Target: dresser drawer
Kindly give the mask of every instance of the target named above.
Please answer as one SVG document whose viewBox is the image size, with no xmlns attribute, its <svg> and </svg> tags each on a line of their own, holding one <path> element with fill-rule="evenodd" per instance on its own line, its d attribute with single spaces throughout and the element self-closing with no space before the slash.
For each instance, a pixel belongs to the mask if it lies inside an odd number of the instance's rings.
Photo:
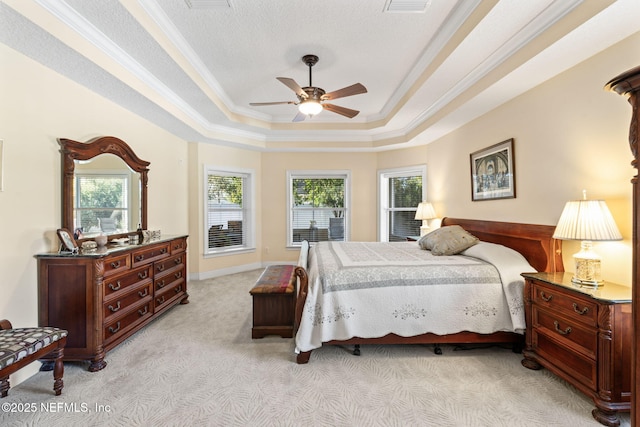
<svg viewBox="0 0 640 427">
<path fill-rule="evenodd" d="M 533 302 L 543 307 L 547 307 L 557 311 L 563 315 L 577 320 L 578 321 L 591 326 L 597 326 L 598 305 L 592 300 L 574 295 L 562 290 L 537 282 L 533 282 Z"/>
<path fill-rule="evenodd" d="M 179 281 L 175 282 L 170 286 L 163 287 L 160 291 L 156 290 L 156 293 L 154 297 L 154 313 L 156 313 L 171 305 L 175 301 L 183 296 L 186 292 L 186 284 L 183 279 Z"/>
<path fill-rule="evenodd" d="M 154 279 L 154 287 L 156 294 L 160 291 L 166 287 L 176 286 L 180 283 L 184 282 L 185 270 L 184 268 L 175 268 L 167 272 L 162 274 L 161 276 Z"/>
<path fill-rule="evenodd" d="M 543 360 L 552 361 L 552 364 L 545 364 L 548 368 L 558 374 L 558 370 L 568 375 L 573 379 L 583 384 L 593 391 L 597 390 L 597 361 L 575 352 L 566 347 L 558 341 L 551 339 L 544 333 L 539 330 L 534 329 L 532 332 L 532 339 L 533 349 Z"/>
<path fill-rule="evenodd" d="M 104 277 L 110 276 L 131 269 L 131 261 L 130 254 L 125 254 L 107 257 L 104 261 Z"/>
<path fill-rule="evenodd" d="M 544 333 L 553 339 L 557 341 L 563 346 L 578 352 L 591 359 L 595 360 L 597 355 L 598 335 L 597 329 L 588 327 L 570 318 L 559 316 L 557 311 L 549 310 L 535 306 L 532 306 L 532 317 L 533 327 L 540 332 Z"/>
<path fill-rule="evenodd" d="M 123 275 L 106 278 L 105 277 L 103 286 L 104 292 L 104 298 L 105 302 L 110 301 L 114 298 L 118 298 L 117 293 L 126 291 L 128 287 L 140 284 L 146 280 L 151 281 L 152 273 L 152 265 L 148 265 L 133 270 Z"/>
<path fill-rule="evenodd" d="M 156 278 L 163 274 L 171 271 L 171 269 L 180 268 L 184 266 L 185 253 L 179 253 L 179 254 L 163 260 L 154 263 L 154 271 Z"/>
<path fill-rule="evenodd" d="M 133 305 L 138 304 L 143 300 L 150 301 L 152 298 L 153 292 L 152 285 L 148 280 L 147 283 L 140 286 L 131 286 L 124 292 L 119 292 L 116 294 L 117 298 L 103 304 L 103 314 L 105 323 L 110 323 L 115 318 L 128 311 L 128 308 Z"/>
<path fill-rule="evenodd" d="M 174 254 L 186 251 L 187 245 L 187 238 L 185 237 L 186 238 L 181 238 L 173 240 L 171 243 L 171 253 Z"/>
<path fill-rule="evenodd" d="M 142 303 L 130 310 L 130 312 L 107 323 L 105 323 L 103 330 L 105 346 L 109 345 L 113 341 L 124 335 L 133 329 L 139 324 L 149 318 L 153 315 L 153 301 L 142 302 Z"/>
<path fill-rule="evenodd" d="M 171 252 L 170 251 L 171 242 L 167 242 L 159 244 L 145 247 L 146 248 L 133 251 L 131 255 L 132 259 L 133 268 L 144 264 L 149 263 L 165 258 L 169 256 Z"/>
</svg>

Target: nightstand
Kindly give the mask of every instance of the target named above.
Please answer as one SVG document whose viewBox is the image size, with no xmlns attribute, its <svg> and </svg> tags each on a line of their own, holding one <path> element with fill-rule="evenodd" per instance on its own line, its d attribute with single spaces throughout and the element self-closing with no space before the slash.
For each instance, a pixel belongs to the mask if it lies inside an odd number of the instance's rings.
<svg viewBox="0 0 640 427">
<path fill-rule="evenodd" d="M 631 380 L 631 349 L 632 337 L 631 288 L 609 282 L 597 288 L 582 287 L 571 283 L 571 273 L 524 273 L 525 287 L 524 296 L 526 324 L 526 343 L 522 365 L 530 369 L 546 368 L 568 382 L 594 400 L 596 408 L 592 412 L 595 419 L 606 426 L 618 426 L 620 422 L 617 416 L 618 411 L 630 412 Z"/>
</svg>

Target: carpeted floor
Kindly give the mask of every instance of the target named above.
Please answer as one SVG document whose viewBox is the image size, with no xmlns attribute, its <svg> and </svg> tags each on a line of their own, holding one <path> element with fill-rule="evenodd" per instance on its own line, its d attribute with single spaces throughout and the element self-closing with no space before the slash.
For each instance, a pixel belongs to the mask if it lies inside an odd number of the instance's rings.
<svg viewBox="0 0 640 427">
<path fill-rule="evenodd" d="M 343 347 L 327 347 L 314 351 L 308 365 L 295 364 L 293 340 L 270 337 L 258 340 L 251 340 L 251 299 L 248 291 L 262 271 L 257 270 L 213 279 L 189 282 L 190 304 L 176 307 L 107 354 L 108 367 L 97 373 L 87 372 L 85 363 L 66 363 L 63 394 L 56 398 L 52 391 L 53 380 L 50 372 L 41 372 L 10 390 L 8 397 L 1 400 L 0 426 L 42 425 L 53 426 L 156 426 L 164 425 L 259 426 L 533 426 L 600 426 L 591 416 L 592 402 L 574 389 L 545 370 L 531 371 L 520 366 L 521 356 L 508 349 L 495 347 L 456 351 L 450 346 L 443 346 L 443 356 L 434 355 L 431 346 L 363 346 L 362 357 L 353 356 Z M 628 413 L 622 415 L 622 426 L 630 426 Z"/>
</svg>

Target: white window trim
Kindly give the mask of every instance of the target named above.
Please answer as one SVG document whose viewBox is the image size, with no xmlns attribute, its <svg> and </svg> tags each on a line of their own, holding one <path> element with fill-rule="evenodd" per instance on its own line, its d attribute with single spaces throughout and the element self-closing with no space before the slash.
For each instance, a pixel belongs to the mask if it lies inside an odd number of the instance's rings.
<svg viewBox="0 0 640 427">
<path fill-rule="evenodd" d="M 417 165 L 404 167 L 378 170 L 378 226 L 377 241 L 388 241 L 388 225 L 387 216 L 388 208 L 387 204 L 388 200 L 388 190 L 387 179 L 395 177 L 403 177 L 413 175 L 422 175 L 422 200 L 426 201 L 427 173 L 427 165 Z"/>
<path fill-rule="evenodd" d="M 246 253 L 255 252 L 256 219 L 255 210 L 255 187 L 256 175 L 255 170 L 251 169 L 228 167 L 229 166 L 204 165 L 202 198 L 203 202 L 203 257 L 208 258 Z M 207 243 L 208 239 L 206 234 L 207 232 L 208 205 L 207 201 L 208 177 L 209 173 L 214 174 L 246 175 L 249 184 L 243 195 L 243 203 L 248 202 L 249 205 L 246 211 L 248 218 L 242 220 L 247 220 L 247 232 L 245 246 L 226 249 L 216 249 L 216 251 L 211 251 L 208 247 Z"/>
<path fill-rule="evenodd" d="M 292 218 L 291 214 L 292 209 L 291 186 L 293 178 L 335 178 L 339 177 L 345 179 L 345 202 L 344 241 L 350 241 L 350 236 L 351 210 L 350 206 L 351 204 L 350 200 L 351 174 L 351 170 L 287 170 L 286 174 L 287 178 L 286 182 L 287 194 L 287 225 L 286 229 L 287 235 L 287 249 L 297 249 L 301 247 L 300 243 L 294 243 L 292 240 L 293 235 L 292 230 Z"/>
</svg>

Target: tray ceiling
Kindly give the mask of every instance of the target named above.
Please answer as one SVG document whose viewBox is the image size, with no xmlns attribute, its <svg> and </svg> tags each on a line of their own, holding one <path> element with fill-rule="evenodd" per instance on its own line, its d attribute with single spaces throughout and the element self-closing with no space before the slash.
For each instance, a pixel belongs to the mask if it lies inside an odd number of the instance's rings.
<svg viewBox="0 0 640 427">
<path fill-rule="evenodd" d="M 382 150 L 429 143 L 640 30 L 640 3 L 635 0 L 438 0 L 416 1 L 384 0 L 271 0 L 267 1 L 233 0 L 4 0 L 0 5 L 1 20 L 0 41 L 187 140 L 244 146 L 262 150 Z M 326 110 L 301 122 L 292 122 L 298 108 L 294 105 L 251 107 L 250 102 L 297 101 L 295 94 L 275 77 L 288 77 L 307 87 L 309 74 L 300 57 L 313 53 L 321 58 L 313 68 L 313 84 L 329 92 L 359 82 L 368 88 L 367 93 L 330 101 L 334 104 L 361 111 L 353 120 Z"/>
</svg>

